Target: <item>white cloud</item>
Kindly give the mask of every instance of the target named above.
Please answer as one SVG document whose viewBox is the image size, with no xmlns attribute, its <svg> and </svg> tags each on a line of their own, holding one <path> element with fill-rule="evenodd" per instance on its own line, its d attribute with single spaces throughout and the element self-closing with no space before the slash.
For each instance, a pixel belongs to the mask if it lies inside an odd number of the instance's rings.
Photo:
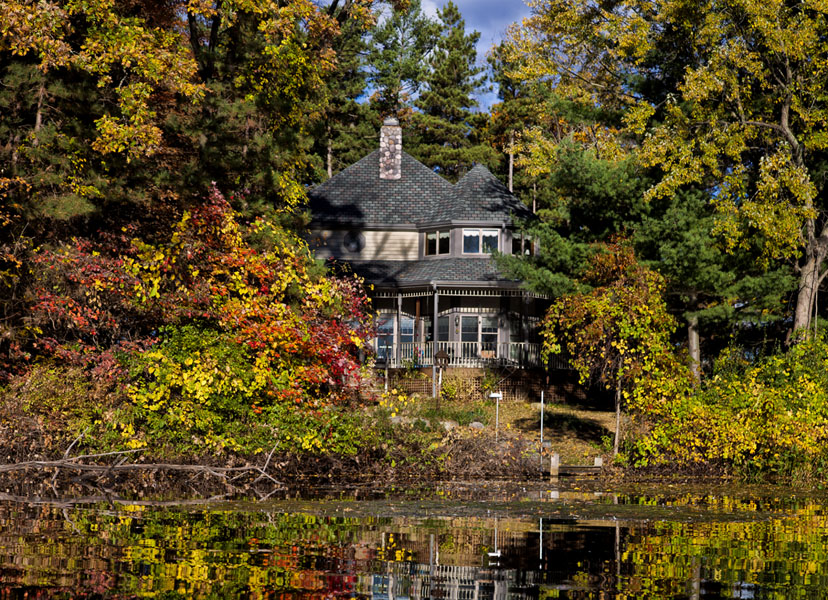
<svg viewBox="0 0 828 600">
<path fill-rule="evenodd" d="M 439 4 L 434 0 L 423 0 L 421 4 L 422 10 L 428 17 L 432 18 L 436 18 L 437 14 L 437 9 L 442 7 L 443 3 Z"/>
</svg>

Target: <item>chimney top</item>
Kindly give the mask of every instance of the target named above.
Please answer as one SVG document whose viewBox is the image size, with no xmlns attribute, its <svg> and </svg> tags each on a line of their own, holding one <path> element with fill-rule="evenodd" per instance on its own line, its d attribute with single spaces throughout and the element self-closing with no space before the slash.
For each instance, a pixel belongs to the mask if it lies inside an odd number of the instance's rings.
<svg viewBox="0 0 828 600">
<path fill-rule="evenodd" d="M 393 180 L 399 180 L 401 176 L 402 131 L 398 121 L 392 117 L 388 117 L 383 123 L 380 133 L 379 175 L 380 179 Z"/>
</svg>

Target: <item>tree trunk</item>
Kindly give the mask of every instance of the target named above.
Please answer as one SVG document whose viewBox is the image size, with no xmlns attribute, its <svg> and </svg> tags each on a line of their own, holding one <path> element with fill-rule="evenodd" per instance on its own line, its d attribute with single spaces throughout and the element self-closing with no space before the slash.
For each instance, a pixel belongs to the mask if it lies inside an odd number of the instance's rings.
<svg viewBox="0 0 828 600">
<path fill-rule="evenodd" d="M 38 92 L 36 111 L 34 129 L 33 146 L 37 146 L 39 142 L 37 135 L 42 127 L 43 117 L 43 103 L 46 89 L 45 88 L 45 82 L 41 81 Z"/>
<path fill-rule="evenodd" d="M 825 250 L 819 247 L 808 252 L 808 257 L 801 269 L 794 318 L 792 342 L 809 338 L 810 327 L 814 313 L 815 300 L 821 278 L 820 268 L 826 256 Z"/>
<path fill-rule="evenodd" d="M 514 160 L 514 153 L 512 147 L 514 143 L 514 132 L 510 132 L 509 159 L 508 186 L 509 192 L 513 192 L 513 182 Z"/>
<path fill-rule="evenodd" d="M 620 378 L 616 385 L 615 402 L 616 417 L 615 424 L 615 432 L 613 444 L 613 458 L 616 458 L 619 452 L 620 440 L 621 410 L 621 391 L 622 391 Z"/>
<path fill-rule="evenodd" d="M 700 343 L 698 325 L 698 317 L 694 315 L 688 318 L 688 346 L 690 358 L 690 370 L 697 384 L 701 381 L 701 372 L 700 365 L 701 361 L 700 350 Z"/>
<path fill-rule="evenodd" d="M 327 175 L 329 179 L 332 177 L 332 169 L 333 153 L 332 148 L 331 129 L 329 125 L 327 128 L 327 153 L 326 157 L 327 167 Z"/>
</svg>

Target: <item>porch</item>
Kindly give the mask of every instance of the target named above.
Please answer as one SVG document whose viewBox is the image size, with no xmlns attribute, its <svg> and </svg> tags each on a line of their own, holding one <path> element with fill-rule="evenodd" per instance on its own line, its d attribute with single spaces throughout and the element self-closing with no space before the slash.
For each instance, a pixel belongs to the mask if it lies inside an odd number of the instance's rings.
<svg viewBox="0 0 828 600">
<path fill-rule="evenodd" d="M 540 319 L 546 299 L 515 287 L 507 288 L 501 286 L 467 288 L 432 283 L 419 289 L 399 290 L 375 290 L 372 297 L 376 311 L 377 335 L 373 342 L 378 367 L 407 368 L 435 367 L 433 356 L 442 351 L 448 356 L 448 367 L 486 368 L 494 367 L 532 368 L 541 366 Z"/>
<path fill-rule="evenodd" d="M 434 365 L 433 358 L 435 352 L 445 351 L 449 358 L 448 367 L 484 368 L 489 367 L 507 367 L 532 368 L 542 366 L 540 353 L 541 347 L 540 343 L 518 342 L 444 341 L 430 342 L 415 342 L 391 343 L 387 345 L 379 345 L 377 349 L 377 363 L 390 368 L 409 368 L 429 367 Z"/>
</svg>

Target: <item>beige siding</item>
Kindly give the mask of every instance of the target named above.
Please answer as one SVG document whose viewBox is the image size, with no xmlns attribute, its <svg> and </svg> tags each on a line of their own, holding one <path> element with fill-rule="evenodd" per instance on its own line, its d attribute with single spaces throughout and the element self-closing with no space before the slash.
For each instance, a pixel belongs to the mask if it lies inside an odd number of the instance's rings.
<svg viewBox="0 0 828 600">
<path fill-rule="evenodd" d="M 364 245 L 361 251 L 356 253 L 348 251 L 344 245 L 344 240 L 348 232 L 339 230 L 323 230 L 312 232 L 310 239 L 311 248 L 315 250 L 317 257 L 324 258 L 334 257 L 355 260 L 417 260 L 419 255 L 419 234 L 415 231 L 361 231 L 364 241 Z"/>
</svg>

